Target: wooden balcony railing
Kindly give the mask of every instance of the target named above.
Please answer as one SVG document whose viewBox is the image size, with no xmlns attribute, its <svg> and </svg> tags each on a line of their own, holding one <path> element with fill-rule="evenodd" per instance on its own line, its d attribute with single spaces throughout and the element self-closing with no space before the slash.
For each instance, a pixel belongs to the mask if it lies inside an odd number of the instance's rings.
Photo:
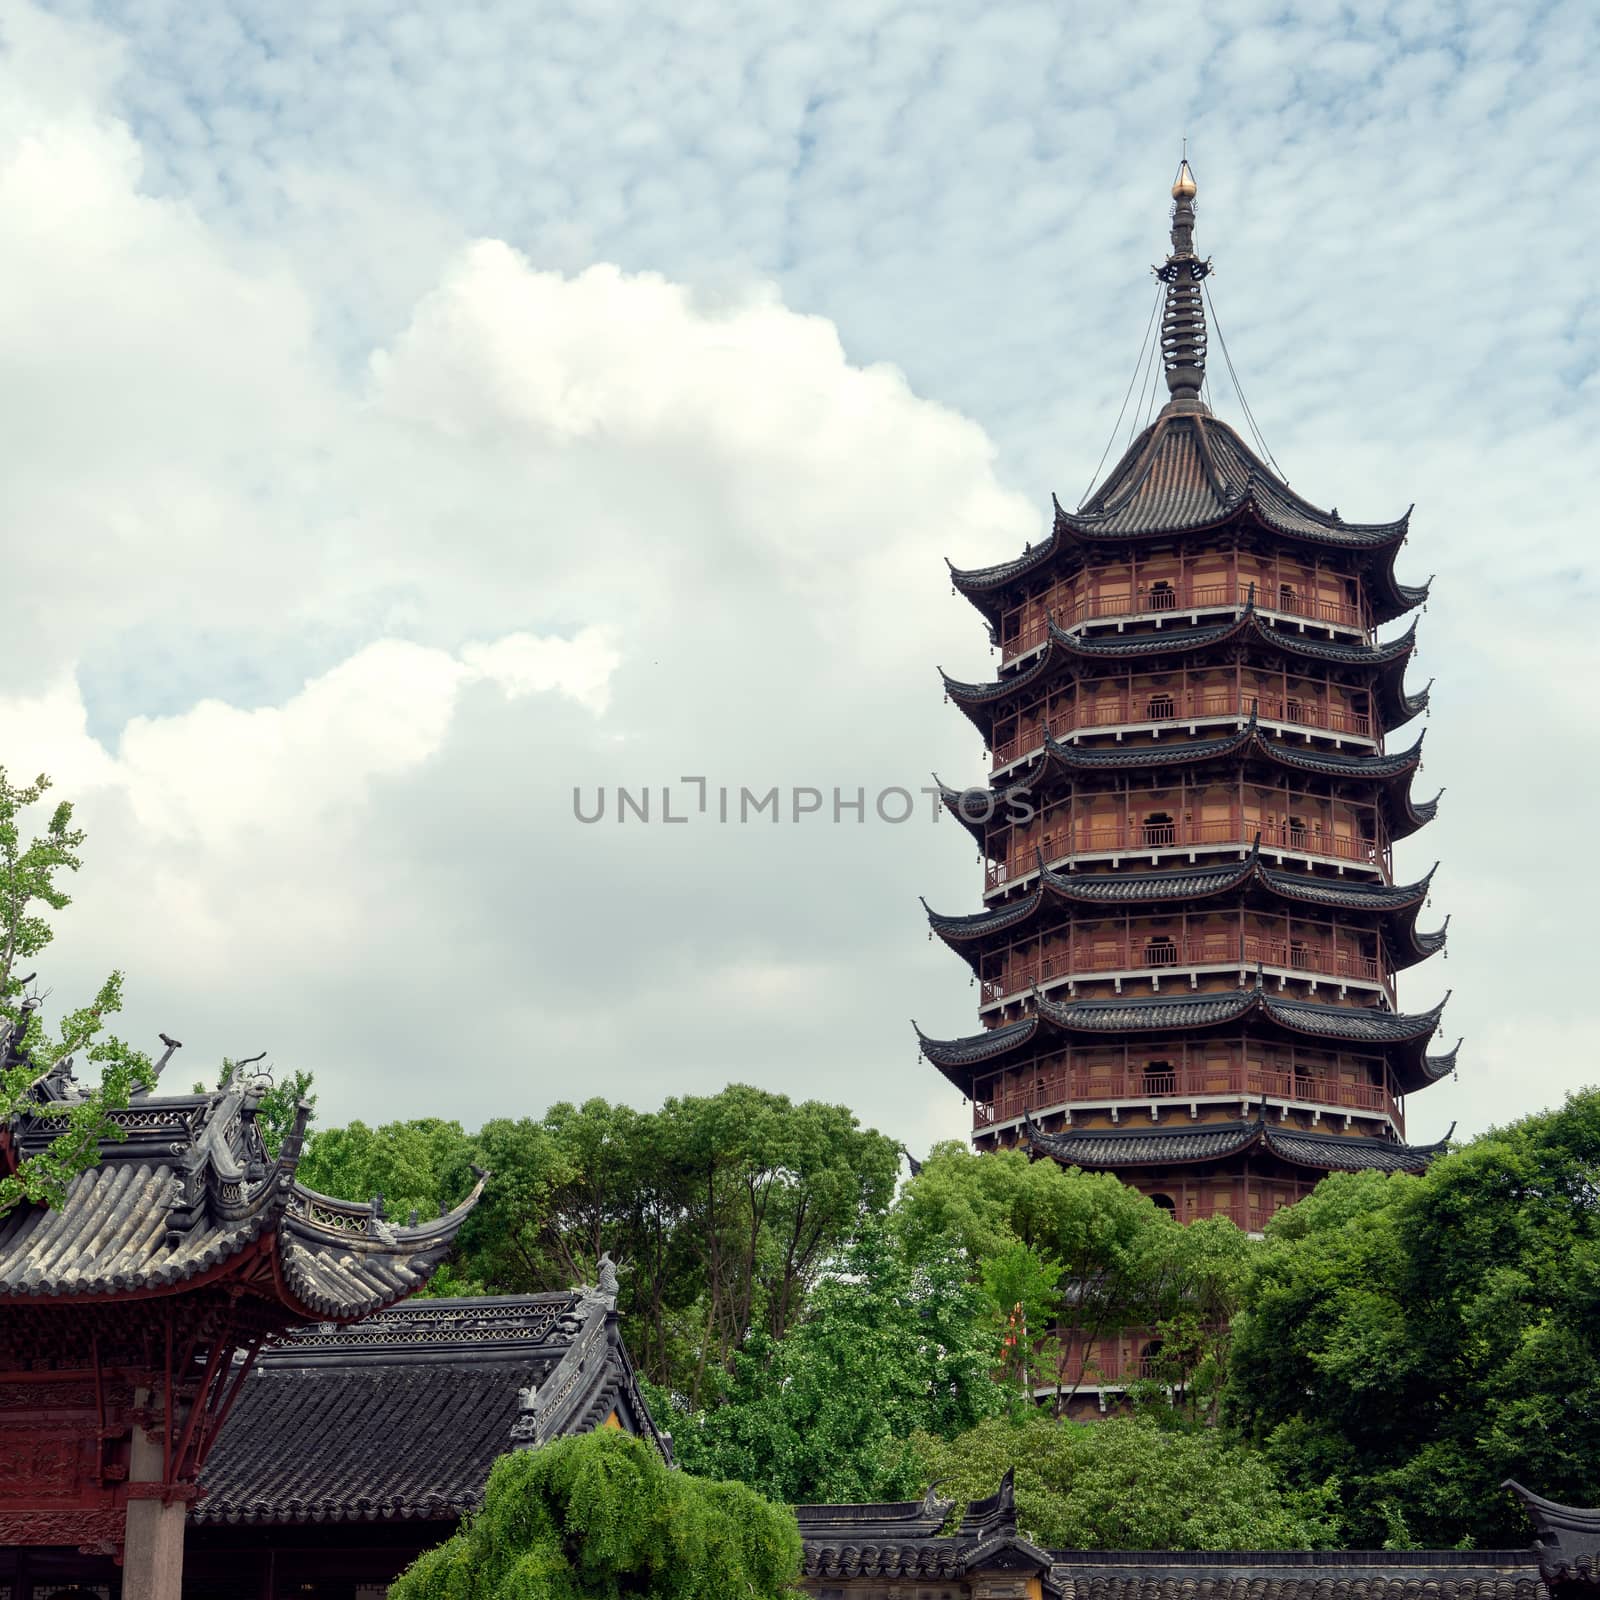
<svg viewBox="0 0 1600 1600">
<path fill-rule="evenodd" d="M 1085 622 L 1157 615 L 1161 613 L 1235 609 L 1247 605 L 1252 597 L 1258 610 L 1298 617 L 1324 624 L 1358 630 L 1367 626 L 1359 605 L 1345 600 L 1334 600 L 1303 593 L 1297 585 L 1222 581 L 1201 584 L 1182 579 L 1166 585 L 1159 580 L 1131 591 L 1100 595 L 1058 596 L 1047 603 L 1048 612 L 1060 627 L 1071 627 Z M 1044 643 L 1047 635 L 1047 617 L 1044 611 L 1023 618 L 1015 636 L 1005 638 L 1002 653 L 1006 660 Z"/>
<path fill-rule="evenodd" d="M 1373 738 L 1371 717 L 1337 704 L 1324 704 L 1311 699 L 1247 690 L 1226 689 L 1175 693 L 1149 692 L 1100 698 L 1089 704 L 1054 714 L 1048 721 L 1049 732 L 1058 740 L 1073 733 L 1116 726 L 1161 726 L 1219 717 L 1248 718 L 1252 713 L 1265 720 L 1345 736 Z M 1004 766 L 1043 745 L 1046 724 L 1036 721 L 997 743 L 992 753 L 995 766 Z"/>
<path fill-rule="evenodd" d="M 1033 957 L 1014 956 L 1000 976 L 981 981 L 983 1004 L 1028 991 L 1034 984 L 1110 972 L 1151 971 L 1221 965 L 1263 966 L 1303 973 L 1307 978 L 1337 982 L 1358 981 L 1393 986 L 1376 956 L 1367 956 L 1344 946 L 1240 932 L 1217 931 L 1203 934 L 1163 937 L 1084 938 Z"/>
<path fill-rule="evenodd" d="M 1085 1067 L 1061 1068 L 1040 1072 L 1030 1081 L 1000 1088 L 986 1099 L 973 1101 L 974 1130 L 1019 1119 L 1025 1114 L 1089 1102 L 1136 1103 L 1218 1096 L 1304 1102 L 1315 1106 L 1401 1119 L 1399 1109 L 1385 1085 L 1349 1082 L 1339 1078 L 1238 1064 L 1174 1067 L 1164 1071 Z"/>
<path fill-rule="evenodd" d="M 1387 854 L 1371 839 L 1323 830 L 1320 826 L 1256 819 L 1247 816 L 1204 821 L 1127 823 L 1075 827 L 1060 825 L 1042 840 L 1047 862 L 1078 855 L 1124 853 L 1132 854 L 1181 847 L 1249 846 L 1259 832 L 1263 849 L 1290 851 L 1373 867 L 1386 866 Z M 993 889 L 1037 870 L 1036 838 L 1026 836 L 1006 860 L 986 863 L 986 887 Z"/>
</svg>

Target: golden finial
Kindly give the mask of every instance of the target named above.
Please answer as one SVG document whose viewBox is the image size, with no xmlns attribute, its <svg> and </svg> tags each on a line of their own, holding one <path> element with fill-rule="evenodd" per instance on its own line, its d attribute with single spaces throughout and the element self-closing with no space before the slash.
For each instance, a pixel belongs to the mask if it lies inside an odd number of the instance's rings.
<svg viewBox="0 0 1600 1600">
<path fill-rule="evenodd" d="M 1197 186 L 1191 169 L 1186 159 L 1182 159 L 1171 193 L 1174 200 L 1193 200 L 1197 193 Z"/>
</svg>

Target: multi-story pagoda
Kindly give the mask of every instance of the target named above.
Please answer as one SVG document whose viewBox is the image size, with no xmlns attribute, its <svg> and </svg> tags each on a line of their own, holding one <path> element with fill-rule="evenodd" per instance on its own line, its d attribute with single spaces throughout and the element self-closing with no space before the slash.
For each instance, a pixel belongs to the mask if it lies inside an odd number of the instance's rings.
<svg viewBox="0 0 1600 1600">
<path fill-rule="evenodd" d="M 1067 1165 L 1117 1174 L 1186 1221 L 1222 1213 L 1251 1231 L 1334 1169 L 1420 1170 L 1440 1147 L 1405 1143 L 1405 1100 L 1452 1070 L 1454 1056 L 1427 1053 L 1443 1010 L 1401 1011 L 1397 975 L 1443 947 L 1444 933 L 1417 930 L 1430 879 L 1396 883 L 1391 848 L 1432 819 L 1437 801 L 1412 797 L 1423 741 L 1396 737 L 1428 703 L 1403 685 L 1416 626 L 1383 643 L 1377 631 L 1414 611 L 1428 591 L 1399 583 L 1392 568 L 1409 522 L 1355 523 L 1306 502 L 1204 403 L 1207 332 L 1202 286 L 1211 267 L 1193 251 L 1195 181 L 1185 162 L 1175 186 L 1160 347 L 1170 399 L 1077 513 L 1056 506 L 1050 537 L 1005 565 L 953 572 L 954 586 L 983 613 L 1001 657 L 997 681 L 944 685 L 983 734 L 992 757 L 991 790 L 945 795 L 986 859 L 986 910 L 970 916 L 929 915 L 933 931 L 968 961 L 978 981 L 983 1031 L 965 1038 L 922 1038 L 923 1053 L 972 1102 L 974 1143 L 985 1150 L 1024 1142 Z"/>
</svg>

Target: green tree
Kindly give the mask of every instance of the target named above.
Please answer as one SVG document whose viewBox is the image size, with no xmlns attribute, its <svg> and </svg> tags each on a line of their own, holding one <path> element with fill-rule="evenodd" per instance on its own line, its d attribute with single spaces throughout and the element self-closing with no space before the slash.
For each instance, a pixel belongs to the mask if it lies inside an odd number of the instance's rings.
<svg viewBox="0 0 1600 1600">
<path fill-rule="evenodd" d="M 895 1212 L 895 1224 L 914 1251 L 927 1250 L 936 1239 L 965 1251 L 989 1286 L 995 1312 L 1005 1319 L 1022 1300 L 1034 1349 L 1015 1358 L 1046 1382 L 1039 1363 L 1071 1344 L 1081 1348 L 1131 1325 L 1148 1325 L 1166 1304 L 1157 1287 L 1171 1277 L 1170 1259 L 1181 1246 L 1182 1229 L 1166 1212 L 1110 1174 L 1089 1174 L 1015 1150 L 977 1154 L 957 1144 L 938 1146 L 917 1177 L 907 1185 Z M 1065 1409 L 1079 1379 L 1056 1371 L 1057 1410 Z M 1044 1292 L 1049 1271 L 1058 1272 L 1054 1297 Z"/>
<path fill-rule="evenodd" d="M 786 1507 L 769 1503 L 741 1483 L 713 1482 L 668 1469 L 651 1446 L 616 1430 L 602 1430 L 500 1458 L 490 1475 L 482 1511 L 447 1543 L 423 1555 L 388 1591 L 394 1600 L 601 1600 L 625 1594 L 645 1600 L 786 1600 L 799 1573 L 801 1544 L 794 1516 Z"/>
<path fill-rule="evenodd" d="M 477 1136 L 480 1161 L 496 1172 L 496 1181 L 462 1239 L 462 1267 L 506 1293 L 554 1288 L 592 1277 L 599 1254 L 609 1252 L 621 1271 L 620 1309 L 630 1347 L 645 1374 L 699 1404 L 713 1392 L 752 1330 L 780 1340 L 794 1324 L 823 1265 L 868 1219 L 883 1214 L 892 1196 L 900 1154 L 894 1141 L 861 1126 L 849 1110 L 733 1084 L 714 1096 L 670 1098 L 657 1113 L 642 1113 L 600 1100 L 553 1106 L 542 1120 L 492 1121 Z"/>
<path fill-rule="evenodd" d="M 123 1136 L 108 1114 L 126 1106 L 134 1085 L 154 1081 L 148 1057 L 106 1031 L 107 1019 L 121 1009 L 123 976 L 114 970 L 86 1005 L 64 1013 L 55 1032 L 47 1030 L 35 971 L 20 971 L 48 946 L 54 934 L 47 913 L 64 909 L 71 901 L 60 885 L 62 874 L 79 870 L 83 831 L 72 826 L 72 807 L 64 801 L 55 806 L 42 833 L 25 840 L 21 814 L 42 801 L 51 785 L 43 775 L 30 784 L 15 785 L 0 767 L 0 1128 L 21 1112 L 51 1118 L 57 1127 L 50 1144 L 0 1177 L 0 1216 L 24 1201 L 59 1206 L 74 1176 L 98 1163 L 100 1141 Z M 75 1098 L 40 1102 L 35 1085 L 48 1074 L 65 1080 L 79 1058 L 98 1069 L 98 1081 Z"/>
<path fill-rule="evenodd" d="M 477 1156 L 477 1147 L 458 1123 L 432 1117 L 371 1127 L 361 1121 L 317 1131 L 309 1138 L 297 1174 L 309 1187 L 345 1200 L 365 1201 L 382 1194 L 388 1214 L 404 1219 L 414 1208 L 421 1220 L 432 1220 L 451 1208 L 470 1185 L 470 1168 Z"/>
<path fill-rule="evenodd" d="M 1518 1544 L 1527 1538 L 1524 1517 L 1497 1485 L 1511 1474 L 1557 1498 L 1592 1504 L 1600 1494 L 1600 1090 L 1573 1095 L 1563 1108 L 1496 1130 L 1440 1160 L 1421 1178 L 1351 1175 L 1330 1177 L 1310 1198 L 1274 1218 L 1250 1276 L 1236 1330 L 1226 1416 L 1298 1483 L 1341 1480 L 1351 1536 L 1359 1542 Z"/>
<path fill-rule="evenodd" d="M 951 1438 L 1008 1404 L 1008 1393 L 993 1378 L 999 1355 L 998 1328 L 964 1254 L 935 1252 L 916 1259 L 889 1229 L 870 1225 L 812 1290 L 808 1313 L 782 1341 L 759 1331 L 736 1356 L 718 1401 L 672 1422 L 677 1453 L 688 1470 L 742 1481 L 788 1504 L 895 1498 L 921 1492 L 921 1468 L 909 1442 L 914 1432 Z M 672 1401 L 658 1395 L 656 1413 L 665 1418 Z"/>
<path fill-rule="evenodd" d="M 1216 1430 L 1171 1433 L 1145 1418 L 1117 1417 L 1079 1424 L 1032 1410 L 986 1422 L 952 1440 L 920 1435 L 914 1440 L 922 1482 L 940 1480 L 942 1493 L 959 1501 L 991 1494 L 1005 1470 L 1013 1468 L 1020 1527 L 1047 1548 L 1184 1550 L 1312 1548 L 1329 1545 L 1336 1532 L 1328 1490 L 1289 1490 L 1263 1456 L 1229 1441 Z"/>
<path fill-rule="evenodd" d="M 1147 1391 L 1134 1397 L 1153 1408 L 1157 1421 L 1169 1426 L 1174 1417 L 1190 1425 L 1216 1425 L 1229 1379 L 1234 1325 L 1254 1255 L 1254 1242 L 1228 1219 L 1214 1217 L 1151 1231 L 1130 1310 L 1151 1331 L 1160 1351 Z"/>
</svg>

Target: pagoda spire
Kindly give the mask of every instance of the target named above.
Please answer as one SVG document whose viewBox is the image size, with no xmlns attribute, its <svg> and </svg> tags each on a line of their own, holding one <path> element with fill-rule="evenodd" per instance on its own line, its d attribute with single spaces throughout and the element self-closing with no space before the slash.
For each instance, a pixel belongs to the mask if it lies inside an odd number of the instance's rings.
<svg viewBox="0 0 1600 1600">
<path fill-rule="evenodd" d="M 1160 334 L 1165 377 L 1171 396 L 1163 414 L 1209 412 L 1199 397 L 1205 374 L 1207 333 L 1201 284 L 1211 271 L 1210 261 L 1197 259 L 1193 244 L 1197 184 L 1186 158 L 1181 161 L 1172 189 L 1171 251 L 1164 265 L 1154 270 L 1167 287 Z"/>
</svg>

